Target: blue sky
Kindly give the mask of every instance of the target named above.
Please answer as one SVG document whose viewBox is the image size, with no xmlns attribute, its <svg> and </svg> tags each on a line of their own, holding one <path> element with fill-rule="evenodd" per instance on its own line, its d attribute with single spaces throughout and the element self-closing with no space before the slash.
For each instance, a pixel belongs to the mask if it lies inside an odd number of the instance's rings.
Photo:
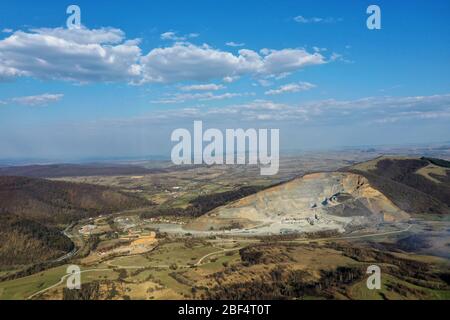
<svg viewBox="0 0 450 320">
<path fill-rule="evenodd" d="M 104 157 L 134 157 L 170 154 L 170 133 L 178 127 L 191 128 L 194 120 L 203 120 L 205 127 L 232 128 L 280 128 L 282 149 L 334 148 L 339 146 L 420 143 L 450 141 L 450 3 L 446 1 L 226 1 L 39 1 L 5 1 L 0 2 L 0 150 L 0 158 L 28 158 L 73 159 Z M 66 9 L 71 3 L 81 7 L 82 30 L 66 30 Z M 382 14 L 382 30 L 368 30 L 366 8 L 371 4 L 379 4 Z"/>
</svg>

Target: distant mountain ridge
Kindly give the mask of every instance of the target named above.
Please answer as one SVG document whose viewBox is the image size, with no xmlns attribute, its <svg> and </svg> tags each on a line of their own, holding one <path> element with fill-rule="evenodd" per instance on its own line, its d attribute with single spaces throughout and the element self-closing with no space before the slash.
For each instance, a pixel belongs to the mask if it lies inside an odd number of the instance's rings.
<svg viewBox="0 0 450 320">
<path fill-rule="evenodd" d="M 102 176 L 125 175 L 142 175 L 160 172 L 165 172 L 161 169 L 148 169 L 140 166 L 132 165 L 98 165 L 90 164 L 92 165 L 70 164 L 53 164 L 49 165 L 38 165 L 16 166 L 0 167 L 0 176 L 18 176 L 36 178 L 53 178 L 79 176 Z"/>
</svg>

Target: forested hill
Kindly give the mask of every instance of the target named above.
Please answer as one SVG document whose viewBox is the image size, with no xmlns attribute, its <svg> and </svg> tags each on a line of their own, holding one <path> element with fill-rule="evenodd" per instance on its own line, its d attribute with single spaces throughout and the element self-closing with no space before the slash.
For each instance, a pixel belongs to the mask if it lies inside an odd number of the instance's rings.
<svg viewBox="0 0 450 320">
<path fill-rule="evenodd" d="M 46 226 L 38 222 L 17 216 L 9 213 L 3 212 L 0 216 L 0 270 L 3 268 L 12 268 L 30 264 L 43 262 L 60 257 L 73 249 L 74 245 L 70 239 L 65 236 L 58 228 L 50 226 Z"/>
<path fill-rule="evenodd" d="M 79 219 L 102 214 L 108 214 L 119 211 L 153 205 L 152 203 L 136 195 L 130 194 L 113 188 L 87 184 L 74 183 L 31 178 L 5 176 L 7 177 L 0 177 L 0 210 L 25 218 L 37 221 L 44 224 L 65 224 Z"/>
<path fill-rule="evenodd" d="M 353 166 L 345 170 L 364 175 L 370 182 L 375 187 L 379 190 L 401 209 L 409 213 L 438 214 L 450 214 L 450 162 L 443 160 L 431 158 L 411 158 L 389 157 L 380 157 L 380 158 Z"/>
<path fill-rule="evenodd" d="M 152 203 L 138 196 L 126 193 L 117 189 L 107 187 L 85 184 L 80 184 L 31 178 L 6 176 L 0 178 L 0 269 L 9 266 L 18 266 L 47 261 L 63 255 L 73 249 L 72 241 L 63 235 L 62 229 L 65 224 L 85 218 L 102 214 L 106 215 L 119 211 L 143 207 L 152 205 Z"/>
</svg>

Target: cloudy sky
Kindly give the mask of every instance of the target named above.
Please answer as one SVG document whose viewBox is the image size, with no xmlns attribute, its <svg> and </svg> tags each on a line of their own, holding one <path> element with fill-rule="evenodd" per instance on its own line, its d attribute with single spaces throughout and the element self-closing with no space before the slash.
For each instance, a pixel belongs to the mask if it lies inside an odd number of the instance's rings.
<svg viewBox="0 0 450 320">
<path fill-rule="evenodd" d="M 74 159 L 116 157 L 169 156 L 171 147 L 170 134 L 176 128 L 192 128 L 193 120 L 203 120 L 205 128 L 280 128 L 281 149 L 323 149 L 347 146 L 423 143 L 450 141 L 450 3 L 444 0 L 380 1 L 267 1 L 207 0 L 185 1 L 44 1 L 2 0 L 0 7 L 0 159 L 19 158 Z M 366 8 L 375 2 L 382 8 L 382 30 L 368 30 Z M 81 29 L 68 30 L 66 9 L 71 3 L 81 7 Z"/>
</svg>

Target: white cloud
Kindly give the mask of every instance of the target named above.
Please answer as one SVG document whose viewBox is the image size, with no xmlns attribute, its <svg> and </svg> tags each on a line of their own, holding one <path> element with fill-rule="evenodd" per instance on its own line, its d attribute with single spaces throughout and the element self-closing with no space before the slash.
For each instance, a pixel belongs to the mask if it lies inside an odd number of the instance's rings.
<svg viewBox="0 0 450 320">
<path fill-rule="evenodd" d="M 289 125 L 322 126 L 351 126 L 355 125 L 364 126 L 373 126 L 388 125 L 394 122 L 404 122 L 411 125 L 411 131 L 415 125 L 421 126 L 426 121 L 433 125 L 441 124 L 445 125 L 450 117 L 450 94 L 444 95 L 417 97 L 373 97 L 351 100 L 338 100 L 330 99 L 297 104 L 290 104 L 267 100 L 256 100 L 240 104 L 230 104 L 226 106 L 202 105 L 191 106 L 183 108 L 171 108 L 155 111 L 150 114 L 124 119 L 112 119 L 104 122 L 109 126 L 127 126 L 135 128 L 138 124 L 146 126 L 167 124 L 185 126 L 195 120 L 203 120 L 211 126 L 234 123 L 235 126 L 254 127 L 261 125 L 282 128 Z M 263 124 L 269 120 L 271 124 Z"/>
<path fill-rule="evenodd" d="M 312 17 L 308 18 L 301 15 L 294 17 L 294 21 L 295 21 L 302 24 L 323 23 L 334 23 L 343 21 L 343 19 L 341 18 L 334 18 L 330 17 L 326 18 L 316 17 Z"/>
<path fill-rule="evenodd" d="M 51 41 L 64 40 L 71 43 L 82 44 L 116 44 L 120 43 L 125 39 L 125 35 L 123 31 L 115 28 L 111 28 L 89 29 L 83 27 L 75 29 L 57 28 L 41 28 L 31 29 L 30 31 L 43 37 L 43 40 Z"/>
<path fill-rule="evenodd" d="M 13 31 L 13 29 L 8 28 L 4 28 L 2 31 L 2 33 L 12 33 Z"/>
<path fill-rule="evenodd" d="M 268 87 L 274 84 L 269 80 L 265 79 L 259 79 L 257 80 L 260 85 L 264 87 Z"/>
<path fill-rule="evenodd" d="M 0 81 L 13 79 L 19 77 L 32 77 L 37 79 L 70 81 L 79 83 L 100 82 L 126 82 L 135 84 L 152 83 L 170 83 L 188 81 L 209 81 L 217 78 L 229 83 L 243 76 L 270 77 L 280 77 L 309 66 L 323 64 L 328 62 L 320 52 L 309 53 L 304 49 L 293 49 L 289 48 L 278 50 L 264 49 L 259 52 L 247 49 L 240 49 L 237 54 L 213 48 L 206 44 L 198 46 L 187 42 L 176 42 L 169 46 L 154 49 L 144 56 L 141 51 L 139 39 L 127 40 L 123 31 L 113 28 L 88 29 L 83 27 L 79 29 L 47 28 L 33 29 L 27 32 L 18 30 L 0 41 Z M 166 32 L 161 36 L 166 39 L 176 40 L 178 36 L 173 32 Z M 183 38 L 195 38 L 198 34 L 189 34 Z"/>
<path fill-rule="evenodd" d="M 317 65 L 326 63 L 325 58 L 319 53 L 309 53 L 303 49 L 293 49 L 271 50 L 266 51 L 263 56 L 252 50 L 244 49 L 239 50 L 238 55 L 212 48 L 207 45 L 197 46 L 192 44 L 180 43 L 176 43 L 170 47 L 153 49 L 150 53 L 142 58 L 142 65 L 144 76 L 143 82 L 173 82 L 194 80 L 199 81 L 205 81 L 213 79 L 222 79 L 245 75 L 274 75 L 289 72 L 293 72 L 308 66 Z"/>
<path fill-rule="evenodd" d="M 385 117 L 386 118 L 377 119 L 372 122 L 376 123 L 383 124 L 391 123 L 395 123 L 400 121 L 417 119 L 421 119 L 425 120 L 430 119 L 443 119 L 450 118 L 450 109 L 439 111 L 421 111 L 401 112 L 397 114 Z"/>
<path fill-rule="evenodd" d="M 353 63 L 353 61 L 347 59 L 341 54 L 333 52 L 330 57 L 329 60 L 329 61 L 334 62 L 334 61 L 338 61 L 346 63 Z"/>
<path fill-rule="evenodd" d="M 144 72 L 144 82 L 173 82 L 194 80 L 195 81 L 205 81 L 216 78 L 222 78 L 228 76 L 233 75 L 245 61 L 228 52 L 221 51 L 213 49 L 206 45 L 200 46 L 189 44 L 176 43 L 170 47 L 152 49 L 150 53 L 142 58 L 142 65 Z"/>
<path fill-rule="evenodd" d="M 288 84 L 281 86 L 277 89 L 275 89 L 269 90 L 264 93 L 267 95 L 275 95 L 287 93 L 292 93 L 304 91 L 307 91 L 316 87 L 317 86 L 308 82 L 301 82 L 299 83 L 294 83 Z"/>
<path fill-rule="evenodd" d="M 238 76 L 227 76 L 222 79 L 225 83 L 232 83 L 236 81 L 241 77 Z"/>
<path fill-rule="evenodd" d="M 220 90 L 226 88 L 222 85 L 212 84 L 199 84 L 197 85 L 193 85 L 185 86 L 181 87 L 181 90 L 184 91 L 215 91 Z"/>
<path fill-rule="evenodd" d="M 325 58 L 319 53 L 309 53 L 303 49 L 283 49 L 281 50 L 269 50 L 263 59 L 263 64 L 262 69 L 259 71 L 266 74 L 271 74 L 280 75 L 298 70 L 307 66 L 325 64 Z"/>
<path fill-rule="evenodd" d="M 316 52 L 323 52 L 327 51 L 327 48 L 323 48 L 315 46 L 314 45 L 313 50 Z"/>
<path fill-rule="evenodd" d="M 9 101 L 0 101 L 0 103 L 5 104 L 10 104 L 10 103 L 23 105 L 28 106 L 43 106 L 60 101 L 64 96 L 63 94 L 51 94 L 47 93 L 45 94 L 30 96 L 17 97 L 7 100 Z"/>
<path fill-rule="evenodd" d="M 323 19 L 319 18 L 306 18 L 300 15 L 294 18 L 295 21 L 299 23 L 306 23 L 315 22 L 319 22 Z"/>
<path fill-rule="evenodd" d="M 0 81 L 6 81 L 11 80 L 17 77 L 22 76 L 26 76 L 27 74 L 26 72 L 19 70 L 13 67 L 10 67 L 2 65 L 2 61 L 0 59 Z"/>
<path fill-rule="evenodd" d="M 181 94 L 181 93 L 167 95 L 167 97 L 156 100 L 151 101 L 151 103 L 158 104 L 172 104 L 183 103 L 189 101 L 209 101 L 229 99 L 231 98 L 252 95 L 249 93 L 231 93 L 215 94 L 211 92 L 206 92 L 204 93 L 185 93 Z"/>
<path fill-rule="evenodd" d="M 245 43 L 238 43 L 231 41 L 232 42 L 227 42 L 226 45 L 232 47 L 241 47 L 245 46 Z"/>
<path fill-rule="evenodd" d="M 165 119 L 172 120 L 177 119 L 196 120 L 203 119 L 211 122 L 220 121 L 224 118 L 228 121 L 260 121 L 264 120 L 281 121 L 293 121 L 301 123 L 307 122 L 316 125 L 331 123 L 344 124 L 348 123 L 375 124 L 383 124 L 403 121 L 441 119 L 445 120 L 450 118 L 450 94 L 446 95 L 397 97 L 370 97 L 352 100 L 338 100 L 332 99 L 315 101 L 298 104 L 288 104 L 265 100 L 256 100 L 242 104 L 233 104 L 226 107 L 207 106 L 193 107 L 182 109 L 160 111 L 152 115 L 152 119 Z"/>
<path fill-rule="evenodd" d="M 151 121 L 158 121 L 164 119 L 173 121 L 175 119 L 202 119 L 214 121 L 219 121 L 225 118 L 229 121 L 239 121 L 243 120 L 247 121 L 260 120 L 275 120 L 279 121 L 286 120 L 296 120 L 307 121 L 307 112 L 303 109 L 298 107 L 266 100 L 255 100 L 248 103 L 241 104 L 229 105 L 225 108 L 221 107 L 207 107 L 203 106 L 199 107 L 192 107 L 174 110 L 172 109 L 158 112 L 152 115 Z M 131 123 L 136 120 L 134 119 L 129 121 Z M 127 121 L 126 120 L 121 122 L 123 123 Z"/>
<path fill-rule="evenodd" d="M 195 33 L 191 33 L 187 35 L 179 36 L 178 37 L 177 32 L 174 32 L 171 31 L 163 33 L 160 36 L 162 40 L 181 41 L 184 41 L 190 38 L 195 38 L 199 36 L 199 34 Z"/>
<path fill-rule="evenodd" d="M 137 40 L 125 41 L 123 32 L 117 29 L 105 28 L 91 30 L 84 28 L 70 30 L 61 28 L 53 29 L 34 29 L 29 32 L 17 31 L 5 39 L 0 41 L 0 79 L 6 79 L 19 76 L 27 76 L 42 79 L 47 79 L 86 82 L 133 81 L 140 75 L 140 68 L 138 62 L 141 52 Z"/>
</svg>

